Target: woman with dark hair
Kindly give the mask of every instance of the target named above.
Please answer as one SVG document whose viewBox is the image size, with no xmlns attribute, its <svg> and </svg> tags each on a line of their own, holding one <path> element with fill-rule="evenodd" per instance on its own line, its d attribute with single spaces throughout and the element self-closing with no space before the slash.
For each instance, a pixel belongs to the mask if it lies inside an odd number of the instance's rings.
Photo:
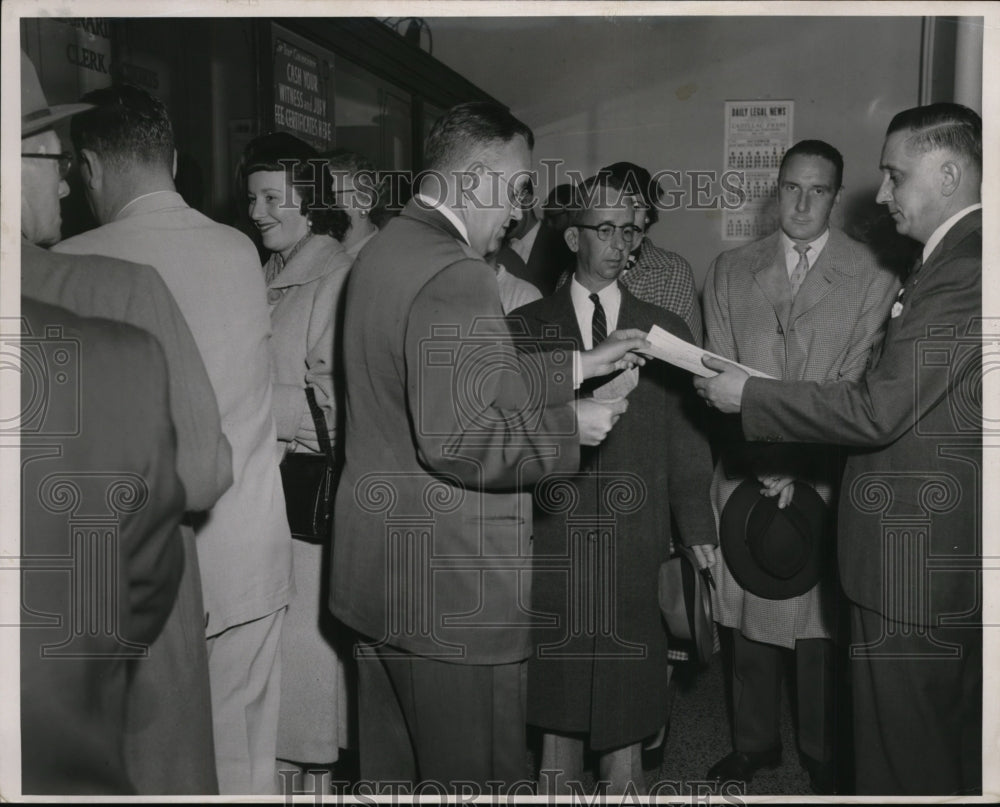
<svg viewBox="0 0 1000 807">
<path fill-rule="evenodd" d="M 337 150 L 324 155 L 332 179 L 335 207 L 345 211 L 350 221 L 350 228 L 340 240 L 352 260 L 379 230 L 379 226 L 392 215 L 386 210 L 386 182 L 384 178 L 380 181 L 374 166 L 368 159 L 358 153 L 346 150 Z"/>
<path fill-rule="evenodd" d="M 269 254 L 264 266 L 272 328 L 273 376 L 273 407 L 280 453 L 321 451 L 305 389 L 311 388 L 336 446 L 337 394 L 334 378 L 334 347 L 340 298 L 352 262 L 340 242 L 350 225 L 346 212 L 328 207 L 329 176 L 313 147 L 285 132 L 257 137 L 246 146 L 238 173 L 246 189 L 249 216 Z M 327 546 L 296 540 L 292 542 L 295 592 L 286 613 L 282 641 L 282 682 L 277 755 L 280 770 L 296 770 L 284 762 L 325 764 L 336 761 L 346 741 L 347 717 L 344 666 L 337 652 L 336 626 L 326 606 L 329 554 Z"/>
</svg>

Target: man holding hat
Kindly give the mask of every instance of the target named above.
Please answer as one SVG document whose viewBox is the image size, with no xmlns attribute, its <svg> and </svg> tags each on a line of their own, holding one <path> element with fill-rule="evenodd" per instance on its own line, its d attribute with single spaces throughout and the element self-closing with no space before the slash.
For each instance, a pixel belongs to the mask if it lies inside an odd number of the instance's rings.
<svg viewBox="0 0 1000 807">
<path fill-rule="evenodd" d="M 154 268 L 108 257 L 60 255 L 41 247 L 53 245 L 61 239 L 60 199 L 70 193 L 66 178 L 73 156 L 65 152 L 52 125 L 93 107 L 89 104 L 48 105 L 32 62 L 21 52 L 22 161 L 21 204 L 21 295 L 67 309 L 80 316 L 109 319 L 130 324 L 151 333 L 163 349 L 167 364 L 170 414 L 176 436 L 176 471 L 183 486 L 187 520 L 182 527 L 184 571 L 177 600 L 160 635 L 150 647 L 148 657 L 131 671 L 125 726 L 125 760 L 131 784 L 139 794 L 217 794 L 206 648 L 201 636 L 204 619 L 201 579 L 193 530 L 187 522 L 209 509 L 232 483 L 231 447 L 222 432 L 217 400 L 193 336 L 171 293 Z M 109 441 L 108 434 L 87 434 L 87 439 Z"/>
<path fill-rule="evenodd" d="M 834 745 L 835 706 L 833 634 L 836 596 L 826 505 L 835 500 L 842 462 L 837 451 L 746 444 L 737 435 L 723 446 L 712 484 L 712 502 L 720 521 L 721 558 L 713 615 L 720 624 L 732 630 L 733 751 L 710 769 L 709 779 L 749 781 L 760 767 L 777 767 L 781 758 L 779 724 L 782 671 L 787 650 L 795 655 L 799 746 L 815 793 L 836 792 Z M 878 265 L 871 251 L 830 226 L 830 216 L 840 198 L 844 160 L 836 149 L 823 141 L 807 140 L 795 144 L 783 157 L 778 182 L 779 231 L 760 240 L 719 255 L 708 273 L 703 297 L 708 349 L 780 379 L 835 381 L 860 377 L 899 285 L 894 275 Z M 763 486 L 780 484 L 789 484 L 776 499 L 761 495 Z"/>
<path fill-rule="evenodd" d="M 703 363 L 720 374 L 694 382 L 703 398 L 722 412 L 741 413 L 744 436 L 754 441 L 836 443 L 851 447 L 841 486 L 838 517 L 838 552 L 841 584 L 851 604 L 851 661 L 856 785 L 858 793 L 927 795 L 977 793 L 982 789 L 982 607 L 980 498 L 982 462 L 982 120 L 976 112 L 958 104 L 940 103 L 903 110 L 889 123 L 880 163 L 882 182 L 876 200 L 887 206 L 898 232 L 924 244 L 922 259 L 909 274 L 889 316 L 884 344 L 860 377 L 840 383 L 751 379 L 740 369 L 711 358 Z"/>
</svg>

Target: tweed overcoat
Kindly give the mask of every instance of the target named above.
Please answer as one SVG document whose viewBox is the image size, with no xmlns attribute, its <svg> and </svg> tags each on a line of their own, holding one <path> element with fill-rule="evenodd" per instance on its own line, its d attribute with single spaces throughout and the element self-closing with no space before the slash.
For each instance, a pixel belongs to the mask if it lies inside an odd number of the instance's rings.
<svg viewBox="0 0 1000 807">
<path fill-rule="evenodd" d="M 781 379 L 831 382 L 855 379 L 861 375 L 875 343 L 882 337 L 883 325 L 900 286 L 896 275 L 878 264 L 868 248 L 831 227 L 828 240 L 793 300 L 779 231 L 759 241 L 719 255 L 709 273 L 703 295 L 708 349 Z M 766 600 L 742 589 L 723 563 L 714 595 L 714 617 L 725 626 L 737 628 L 749 639 L 792 648 L 797 638 L 819 638 L 830 636 L 832 606 L 835 600 L 833 575 L 827 575 L 807 593 L 785 600 Z M 719 515 L 728 497 L 745 478 L 756 478 L 755 470 L 791 475 L 812 484 L 828 504 L 835 498 L 843 461 L 837 447 L 783 447 L 751 446 L 738 440 L 725 446 L 713 480 L 713 506 Z"/>
</svg>

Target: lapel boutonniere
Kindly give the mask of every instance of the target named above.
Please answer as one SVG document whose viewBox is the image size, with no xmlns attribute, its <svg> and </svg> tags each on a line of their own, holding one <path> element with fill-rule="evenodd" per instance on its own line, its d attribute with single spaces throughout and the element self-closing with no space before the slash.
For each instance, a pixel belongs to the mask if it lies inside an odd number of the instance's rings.
<svg viewBox="0 0 1000 807">
<path fill-rule="evenodd" d="M 905 288 L 901 288 L 898 292 L 896 301 L 893 305 L 891 311 L 891 318 L 894 319 L 901 315 L 903 309 L 903 305 Z"/>
</svg>

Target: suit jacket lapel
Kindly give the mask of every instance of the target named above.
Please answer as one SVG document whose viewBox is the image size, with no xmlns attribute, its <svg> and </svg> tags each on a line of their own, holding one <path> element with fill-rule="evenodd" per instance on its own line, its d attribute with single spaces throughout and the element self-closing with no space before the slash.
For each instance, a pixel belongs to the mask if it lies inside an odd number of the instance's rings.
<svg viewBox="0 0 1000 807">
<path fill-rule="evenodd" d="M 751 268 L 757 284 L 774 309 L 777 319 L 784 327 L 787 323 L 788 314 L 791 307 L 791 290 L 784 258 L 781 252 L 778 232 L 761 242 Z"/>
<path fill-rule="evenodd" d="M 546 304 L 539 314 L 539 319 L 545 323 L 559 326 L 559 338 L 573 340 L 579 349 L 583 349 L 583 340 L 570 292 L 570 282 L 566 282 L 550 296 L 544 299 Z"/>
<path fill-rule="evenodd" d="M 840 233 L 831 228 L 829 238 L 822 252 L 808 273 L 792 303 L 789 321 L 793 322 L 811 309 L 833 290 L 843 282 L 845 275 L 854 275 L 853 268 L 845 262 Z"/>
</svg>

